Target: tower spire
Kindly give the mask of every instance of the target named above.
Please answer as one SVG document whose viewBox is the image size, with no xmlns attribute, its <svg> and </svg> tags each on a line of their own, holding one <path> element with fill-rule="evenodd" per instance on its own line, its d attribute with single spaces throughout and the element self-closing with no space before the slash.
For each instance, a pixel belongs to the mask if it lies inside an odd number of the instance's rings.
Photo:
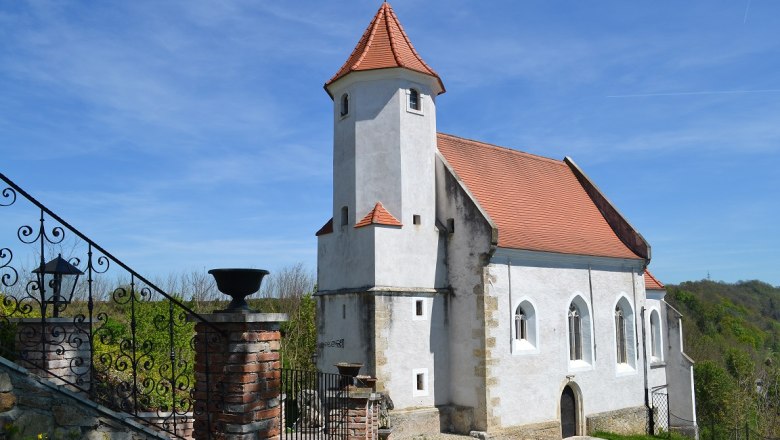
<svg viewBox="0 0 780 440">
<path fill-rule="evenodd" d="M 326 91 L 330 85 L 351 72 L 391 68 L 404 68 L 433 77 L 437 80 L 440 89 L 437 94 L 445 93 L 445 89 L 440 77 L 431 67 L 426 64 L 414 48 L 390 4 L 385 0 L 382 4 L 350 56 L 339 70 L 325 85 Z"/>
</svg>

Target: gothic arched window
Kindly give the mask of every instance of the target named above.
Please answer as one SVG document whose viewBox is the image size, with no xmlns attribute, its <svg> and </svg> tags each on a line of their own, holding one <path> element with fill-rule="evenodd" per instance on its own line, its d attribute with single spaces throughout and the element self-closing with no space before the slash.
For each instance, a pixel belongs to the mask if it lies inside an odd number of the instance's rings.
<svg viewBox="0 0 780 440">
<path fill-rule="evenodd" d="M 515 340 L 528 340 L 528 325 L 527 316 L 525 312 L 522 307 L 518 307 L 515 313 L 514 319 L 515 327 Z"/>
<path fill-rule="evenodd" d="M 651 359 L 653 362 L 657 362 L 661 361 L 663 357 L 662 350 L 660 319 L 659 314 L 657 310 L 652 310 L 650 317 L 650 333 Z"/>
<path fill-rule="evenodd" d="M 630 302 L 625 296 L 621 296 L 617 302 L 614 309 L 614 321 L 615 325 L 614 329 L 616 361 L 618 372 L 626 373 L 635 372 L 638 355 L 635 325 L 635 315 Z"/>
<path fill-rule="evenodd" d="M 537 323 L 536 309 L 528 298 L 522 300 L 515 306 L 514 313 L 514 318 L 512 324 L 512 333 L 513 337 L 512 346 L 512 352 L 516 354 L 529 354 L 538 352 Z"/>
<path fill-rule="evenodd" d="M 627 346 L 626 325 L 626 321 L 623 312 L 619 306 L 616 306 L 615 311 L 616 344 L 616 349 L 617 363 L 622 364 L 627 363 Z"/>
</svg>

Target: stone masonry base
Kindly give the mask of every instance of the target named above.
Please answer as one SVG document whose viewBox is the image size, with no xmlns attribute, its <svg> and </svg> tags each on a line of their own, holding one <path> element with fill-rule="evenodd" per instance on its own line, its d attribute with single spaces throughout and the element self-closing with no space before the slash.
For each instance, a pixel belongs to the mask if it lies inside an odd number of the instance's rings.
<svg viewBox="0 0 780 440">
<path fill-rule="evenodd" d="M 647 419 L 648 411 L 644 406 L 640 406 L 595 414 L 590 415 L 586 417 L 587 423 L 587 432 L 591 434 L 599 431 L 608 432 L 625 435 L 645 433 L 647 428 Z"/>
<path fill-rule="evenodd" d="M 393 431 L 392 440 L 414 439 L 446 432 L 464 434 L 468 434 L 472 422 L 471 409 L 449 406 L 441 407 L 390 411 L 390 420 Z M 641 406 L 594 414 L 586 416 L 586 428 L 587 434 L 592 434 L 598 431 L 611 432 L 624 435 L 645 433 L 647 428 L 647 409 Z M 559 420 L 550 421 L 500 429 L 488 433 L 490 440 L 559 440 L 561 436 L 561 429 Z"/>
</svg>

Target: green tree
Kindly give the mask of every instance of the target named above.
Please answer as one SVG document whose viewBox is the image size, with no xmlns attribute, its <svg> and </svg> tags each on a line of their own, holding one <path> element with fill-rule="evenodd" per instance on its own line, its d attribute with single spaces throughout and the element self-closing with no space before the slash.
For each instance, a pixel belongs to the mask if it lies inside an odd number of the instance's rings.
<svg viewBox="0 0 780 440">
<path fill-rule="evenodd" d="M 698 416 L 703 422 L 703 429 L 709 431 L 711 436 L 731 427 L 725 424 L 731 413 L 733 404 L 732 399 L 734 384 L 731 377 L 725 369 L 714 362 L 705 360 L 696 364 L 694 368 L 696 401 Z"/>
</svg>

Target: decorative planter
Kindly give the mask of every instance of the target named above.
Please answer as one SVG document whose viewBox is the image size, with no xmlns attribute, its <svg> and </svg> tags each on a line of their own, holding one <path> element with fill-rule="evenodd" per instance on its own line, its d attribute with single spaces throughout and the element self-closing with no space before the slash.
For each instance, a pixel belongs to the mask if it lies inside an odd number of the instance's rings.
<svg viewBox="0 0 780 440">
<path fill-rule="evenodd" d="M 213 269 L 208 271 L 215 279 L 219 291 L 227 295 L 231 296 L 232 300 L 225 310 L 218 310 L 215 312 L 232 313 L 250 313 L 255 312 L 250 309 L 244 297 L 251 295 L 259 290 L 263 277 L 269 274 L 268 270 L 255 269 L 227 268 L 225 269 Z"/>
<path fill-rule="evenodd" d="M 338 370 L 339 374 L 343 376 L 340 385 L 341 388 L 345 388 L 350 385 L 353 385 L 355 377 L 359 374 L 359 372 L 363 365 L 362 363 L 355 363 L 342 362 L 335 364 Z"/>
<path fill-rule="evenodd" d="M 378 438 L 381 440 L 387 440 L 390 436 L 392 434 L 393 428 L 389 427 L 382 427 L 378 429 Z"/>
</svg>

